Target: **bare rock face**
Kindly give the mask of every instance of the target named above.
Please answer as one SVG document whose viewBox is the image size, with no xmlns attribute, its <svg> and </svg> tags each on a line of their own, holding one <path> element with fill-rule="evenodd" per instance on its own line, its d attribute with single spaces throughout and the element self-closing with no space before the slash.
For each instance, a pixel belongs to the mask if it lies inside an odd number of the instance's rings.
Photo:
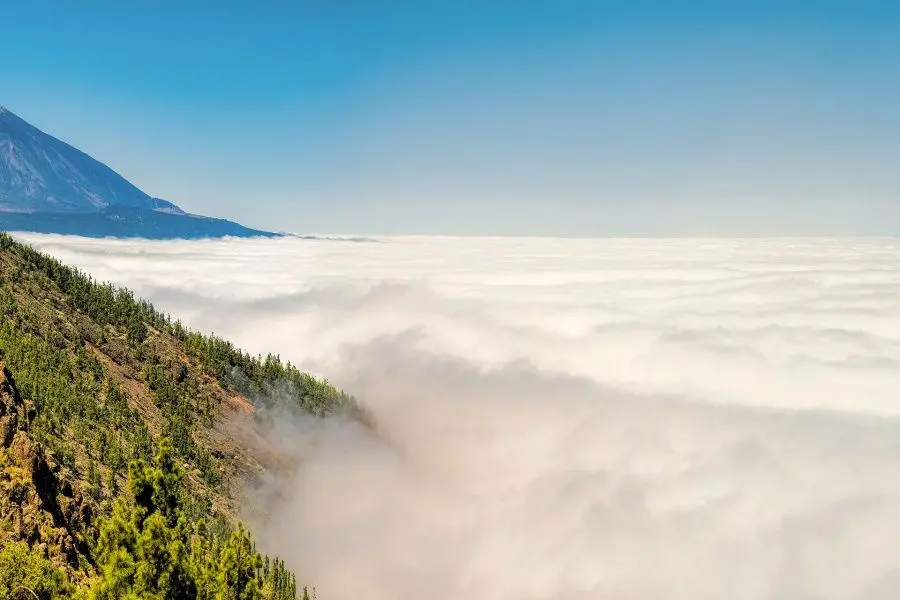
<svg viewBox="0 0 900 600">
<path fill-rule="evenodd" d="M 0 360 L 0 442 L 4 448 L 9 448 L 17 431 L 28 432 L 35 415 L 34 407 L 24 402 L 17 388 L 14 380 L 5 363 Z"/>
</svg>

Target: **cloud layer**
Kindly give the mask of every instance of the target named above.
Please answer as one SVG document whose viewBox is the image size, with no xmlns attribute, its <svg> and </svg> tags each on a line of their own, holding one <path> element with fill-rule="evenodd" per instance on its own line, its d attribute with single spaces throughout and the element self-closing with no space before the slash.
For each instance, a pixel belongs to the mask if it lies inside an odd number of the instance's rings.
<svg viewBox="0 0 900 600">
<path fill-rule="evenodd" d="M 284 555 L 303 580 L 315 582 L 323 599 L 447 599 L 879 599 L 893 598 L 900 581 L 900 399 L 900 243 L 890 240 L 605 240 L 389 238 L 374 242 L 325 240 L 130 242 L 24 235 L 27 240 L 98 277 L 128 285 L 194 327 L 217 332 L 253 352 L 273 352 L 329 378 L 358 397 L 378 419 L 376 433 L 349 422 L 281 421 L 269 435 L 295 467 L 251 500 L 254 529 L 267 550 Z"/>
</svg>

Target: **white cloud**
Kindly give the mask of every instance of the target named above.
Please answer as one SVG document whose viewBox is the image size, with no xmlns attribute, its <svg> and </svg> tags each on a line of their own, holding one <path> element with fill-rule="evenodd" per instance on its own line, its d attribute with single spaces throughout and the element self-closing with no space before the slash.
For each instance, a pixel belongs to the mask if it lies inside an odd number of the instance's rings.
<svg viewBox="0 0 900 600">
<path fill-rule="evenodd" d="M 293 472 L 255 499 L 254 529 L 267 549 L 284 555 L 303 580 L 315 582 L 323 599 L 544 599 L 889 599 L 900 584 L 900 399 L 900 244 L 890 240 L 467 240 L 447 238 L 384 239 L 380 243 L 298 240 L 171 242 L 119 242 L 26 235 L 26 239 L 95 275 L 129 285 L 197 328 L 215 331 L 254 352 L 273 352 L 325 375 L 366 403 L 377 419 L 377 433 L 350 423 L 281 422 L 270 438 L 296 464 Z"/>
</svg>

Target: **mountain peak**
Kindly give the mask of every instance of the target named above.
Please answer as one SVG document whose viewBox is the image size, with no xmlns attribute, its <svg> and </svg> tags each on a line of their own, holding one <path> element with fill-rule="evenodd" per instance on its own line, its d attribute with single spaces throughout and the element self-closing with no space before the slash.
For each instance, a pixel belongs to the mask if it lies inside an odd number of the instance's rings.
<svg viewBox="0 0 900 600">
<path fill-rule="evenodd" d="M 266 232 L 248 229 L 230 221 L 200 218 L 189 214 L 173 203 L 153 197 L 141 190 L 109 167 L 83 152 L 35 127 L 0 105 L 0 229 L 83 235 L 110 235 L 118 237 L 206 237 L 271 235 Z"/>
<path fill-rule="evenodd" d="M 108 167 L 84 153 L 35 127 L 5 109 L 0 109 L 0 116 L 10 116 L 0 122 L 0 167 L 0 204 L 7 210 L 22 212 L 46 212 L 68 213 L 91 212 L 112 205 L 121 205 L 153 209 L 153 203 L 150 197 Z"/>
</svg>

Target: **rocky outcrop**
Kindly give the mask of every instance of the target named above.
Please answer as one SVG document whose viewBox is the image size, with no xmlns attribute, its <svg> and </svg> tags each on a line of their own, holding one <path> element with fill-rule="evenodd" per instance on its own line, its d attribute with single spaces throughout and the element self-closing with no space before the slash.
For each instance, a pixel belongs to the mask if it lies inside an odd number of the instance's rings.
<svg viewBox="0 0 900 600">
<path fill-rule="evenodd" d="M 23 401 L 10 372 L 4 362 L 0 360 L 0 437 L 0 442 L 4 448 L 9 448 L 17 431 L 28 432 L 35 415 L 34 407 Z"/>
<path fill-rule="evenodd" d="M 88 546 L 81 533 L 92 524 L 96 513 L 96 507 L 61 471 L 56 459 L 31 437 L 31 427 L 36 415 L 34 407 L 23 399 L 16 386 L 14 378 L 4 363 L 0 361 L 0 433 L 2 440 L 0 451 L 0 520 L 11 525 L 10 531 L 0 532 L 0 538 L 6 536 L 25 541 L 44 550 L 47 557 L 60 565 L 78 566 L 79 555 L 88 553 Z"/>
</svg>

